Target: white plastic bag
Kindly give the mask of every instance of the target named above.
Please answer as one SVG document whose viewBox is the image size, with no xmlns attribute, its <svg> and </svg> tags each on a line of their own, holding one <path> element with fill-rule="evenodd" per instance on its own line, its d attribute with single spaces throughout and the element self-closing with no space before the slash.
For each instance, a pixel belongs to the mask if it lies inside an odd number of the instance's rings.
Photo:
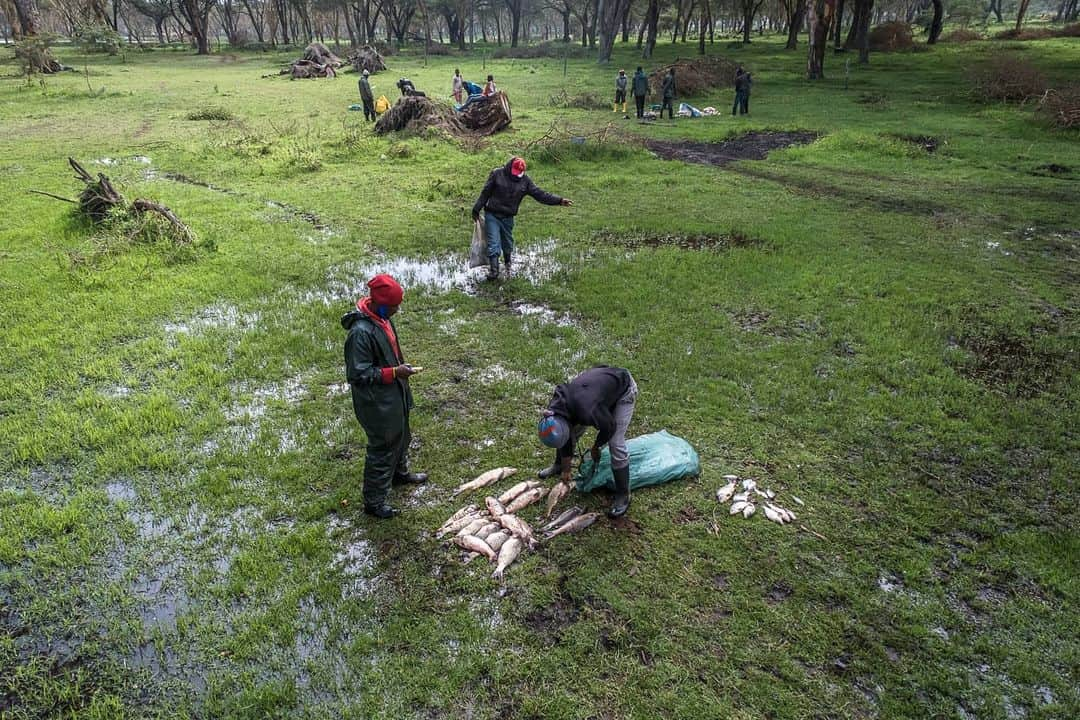
<svg viewBox="0 0 1080 720">
<path fill-rule="evenodd" d="M 475 268 L 487 265 L 487 252 L 485 230 L 482 221 L 478 219 L 474 224 L 474 228 L 471 243 L 469 257 L 469 268 Z"/>
</svg>

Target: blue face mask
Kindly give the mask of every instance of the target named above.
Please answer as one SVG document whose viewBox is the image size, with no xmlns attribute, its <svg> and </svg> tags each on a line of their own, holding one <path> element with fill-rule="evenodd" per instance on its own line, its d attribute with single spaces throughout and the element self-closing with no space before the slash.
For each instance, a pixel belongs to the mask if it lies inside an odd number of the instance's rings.
<svg viewBox="0 0 1080 720">
<path fill-rule="evenodd" d="M 389 319 L 389 307 L 386 305 L 378 305 L 376 309 L 378 316 L 384 319 Z"/>
</svg>

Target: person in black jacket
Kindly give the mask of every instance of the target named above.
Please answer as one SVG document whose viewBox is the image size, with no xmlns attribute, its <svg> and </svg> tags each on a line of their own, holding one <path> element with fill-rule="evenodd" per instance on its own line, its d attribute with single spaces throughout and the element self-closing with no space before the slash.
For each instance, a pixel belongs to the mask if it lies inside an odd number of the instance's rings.
<svg viewBox="0 0 1080 720">
<path fill-rule="evenodd" d="M 387 502 L 390 487 L 396 484 L 425 483 L 428 474 L 409 472 L 407 454 L 410 441 L 409 414 L 413 404 L 408 378 L 421 369 L 405 364 L 392 318 L 403 299 L 403 289 L 390 275 L 380 274 L 368 281 L 369 296 L 358 300 L 355 309 L 341 317 L 341 324 L 348 332 L 344 350 L 347 378 L 351 387 L 354 412 L 368 439 L 363 481 L 364 513 L 386 519 L 398 514 Z"/>
<path fill-rule="evenodd" d="M 570 482 L 572 461 L 576 443 L 589 425 L 597 429 L 597 435 L 590 452 L 594 464 L 599 461 L 601 449 L 606 443 L 609 447 L 615 487 L 615 494 L 608 515 L 614 518 L 626 514 L 630 503 L 629 459 L 626 443 L 626 432 L 633 414 L 638 388 L 629 370 L 601 365 L 582 372 L 567 383 L 556 386 L 553 396 L 538 425 L 538 433 L 542 443 L 557 450 L 555 461 L 552 466 L 537 473 L 543 479 L 559 473 L 563 482 Z"/>
<path fill-rule="evenodd" d="M 525 174 L 526 164 L 523 158 L 513 157 L 503 167 L 494 169 L 490 174 L 472 210 L 473 220 L 478 222 L 480 211 L 484 209 L 485 223 L 485 232 L 488 248 L 489 269 L 488 280 L 496 280 L 499 274 L 498 258 L 501 250 L 509 278 L 512 260 L 514 220 L 522 200 L 527 194 L 543 204 L 569 206 L 573 201 L 542 190 Z"/>
</svg>

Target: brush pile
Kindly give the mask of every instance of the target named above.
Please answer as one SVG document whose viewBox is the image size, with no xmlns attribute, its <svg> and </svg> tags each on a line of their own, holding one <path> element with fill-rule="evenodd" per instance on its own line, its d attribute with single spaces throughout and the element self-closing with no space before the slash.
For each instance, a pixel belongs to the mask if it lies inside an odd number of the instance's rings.
<svg viewBox="0 0 1080 720">
<path fill-rule="evenodd" d="M 428 97 L 412 96 L 402 97 L 386 112 L 379 117 L 375 125 L 375 133 L 382 134 L 393 132 L 422 132 L 432 129 L 456 136 L 481 135 L 491 135 L 509 125 L 512 120 L 508 98 L 501 91 L 484 101 L 470 103 L 465 109 L 459 112 L 444 103 L 437 102 Z"/>
<path fill-rule="evenodd" d="M 914 45 L 913 35 L 909 24 L 901 21 L 893 21 L 876 26 L 869 31 L 868 42 L 870 49 L 879 52 L 890 52 L 909 49 Z"/>
<path fill-rule="evenodd" d="M 1052 89 L 1046 92 L 1039 105 L 1039 112 L 1058 128 L 1063 129 L 1073 129 L 1080 128 L 1080 85 L 1074 84 L 1058 89 Z"/>
<path fill-rule="evenodd" d="M 337 70 L 345 63 L 335 55 L 322 43 L 315 42 L 307 46 L 301 58 L 294 61 L 287 67 L 281 70 L 280 75 L 290 75 L 292 79 L 305 79 L 325 77 L 336 78 Z"/>
<path fill-rule="evenodd" d="M 755 514 L 759 506 L 763 509 L 762 516 L 771 521 L 781 525 L 791 523 L 799 518 L 795 513 L 779 505 L 775 500 L 777 494 L 772 490 L 759 488 L 755 480 L 749 479 L 742 479 L 734 475 L 725 475 L 724 480 L 728 482 L 716 492 L 717 499 L 722 505 L 730 502 L 729 515 L 741 515 L 745 518 L 749 518 Z M 805 504 L 799 498 L 792 496 L 793 501 L 800 505 Z"/>
<path fill-rule="evenodd" d="M 737 65 L 731 61 L 718 57 L 703 57 L 690 60 L 677 59 L 674 63 L 665 66 L 653 72 L 649 77 L 649 87 L 654 96 L 659 96 L 663 81 L 669 70 L 674 68 L 677 97 L 695 96 L 719 88 L 734 87 L 734 78 Z"/>
<path fill-rule="evenodd" d="M 468 563 L 482 555 L 496 566 L 492 576 L 502 581 L 507 568 L 515 562 L 525 549 L 535 549 L 539 544 L 535 530 L 518 513 L 544 498 L 549 492 L 539 481 L 524 481 L 516 484 L 497 497 L 487 496 L 483 507 L 473 504 L 462 507 L 450 516 L 435 532 L 437 538 L 450 536 L 450 542 L 465 551 L 463 562 Z M 598 513 L 585 513 L 575 506 L 541 528 L 545 540 L 589 527 L 598 517 Z M 456 489 L 455 496 L 485 487 L 515 474 L 516 468 L 504 467 L 490 470 Z M 549 502 L 547 511 L 549 516 L 556 503 Z M 556 502 L 566 493 L 557 494 Z"/>
<path fill-rule="evenodd" d="M 381 54 L 372 45 L 364 45 L 364 46 L 350 50 L 347 54 L 348 61 L 357 73 L 362 73 L 363 70 L 367 70 L 371 74 L 388 69 Z"/>
<path fill-rule="evenodd" d="M 968 76 L 975 96 L 985 101 L 1023 102 L 1043 96 L 1047 89 L 1047 81 L 1042 72 L 1033 64 L 1006 51 L 996 51 L 987 60 L 971 69 Z"/>
</svg>

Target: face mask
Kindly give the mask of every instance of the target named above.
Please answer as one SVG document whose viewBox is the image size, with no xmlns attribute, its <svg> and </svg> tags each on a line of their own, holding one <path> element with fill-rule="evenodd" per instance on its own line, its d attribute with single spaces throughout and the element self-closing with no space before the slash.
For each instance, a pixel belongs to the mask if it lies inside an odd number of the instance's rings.
<svg viewBox="0 0 1080 720">
<path fill-rule="evenodd" d="M 376 309 L 378 316 L 384 319 L 388 319 L 389 315 L 389 310 L 388 306 L 384 305 L 378 305 Z"/>
</svg>

